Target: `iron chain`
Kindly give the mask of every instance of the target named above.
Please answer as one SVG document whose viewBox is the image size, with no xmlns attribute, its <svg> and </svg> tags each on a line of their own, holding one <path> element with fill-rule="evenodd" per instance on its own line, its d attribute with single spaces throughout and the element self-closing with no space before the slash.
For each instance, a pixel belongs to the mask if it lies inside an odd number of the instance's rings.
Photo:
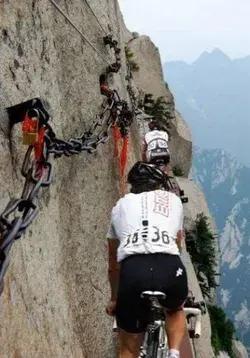
<svg viewBox="0 0 250 358">
<path fill-rule="evenodd" d="M 9 264 L 8 254 L 14 241 L 20 238 L 27 228 L 37 216 L 39 209 L 37 202 L 37 198 L 40 188 L 50 185 L 52 178 L 52 168 L 51 164 L 48 160 L 48 153 L 46 154 L 47 160 L 39 161 L 32 159 L 31 158 L 33 146 L 29 146 L 26 153 L 22 169 L 22 174 L 26 177 L 21 197 L 12 199 L 10 201 L 0 216 L 0 295 L 3 289 L 3 277 Z M 44 149 L 46 151 L 46 145 Z"/>
<path fill-rule="evenodd" d="M 101 114 L 95 119 L 87 132 L 85 132 L 80 136 L 67 141 L 56 138 L 56 136 L 51 127 L 49 125 L 46 135 L 46 142 L 49 153 L 53 153 L 55 158 L 60 157 L 63 155 L 68 156 L 79 154 L 84 151 L 86 151 L 91 154 L 95 152 L 99 144 L 107 142 L 109 138 L 109 130 L 117 124 L 120 130 L 122 136 L 126 136 L 127 131 L 133 120 L 133 113 L 129 108 L 127 102 L 120 99 L 117 91 L 110 91 L 106 86 L 102 86 L 102 93 L 107 96 L 107 98 L 102 106 L 104 108 Z M 96 131 L 97 127 L 102 127 L 102 130 L 98 132 Z"/>
<path fill-rule="evenodd" d="M 127 92 L 128 92 L 131 104 L 131 107 L 134 114 L 137 115 L 141 114 L 145 117 L 143 118 L 151 119 L 152 117 L 146 114 L 142 109 L 143 105 L 139 99 L 137 97 L 133 89 L 132 83 L 132 79 L 133 79 L 131 67 L 128 61 L 127 62 L 127 74 L 125 78 L 127 81 L 128 82 L 127 87 Z"/>
<path fill-rule="evenodd" d="M 129 108 L 127 102 L 120 99 L 117 91 L 111 91 L 105 84 L 101 88 L 102 93 L 107 97 L 102 105 L 103 109 L 100 115 L 95 119 L 87 132 L 85 132 L 80 136 L 67 141 L 57 138 L 55 133 L 48 122 L 48 114 L 46 111 L 46 116 L 41 108 L 32 108 L 32 111 L 36 111 L 37 116 L 46 129 L 43 150 L 40 160 L 35 160 L 32 155 L 34 147 L 29 145 L 25 156 L 21 171 L 25 179 L 23 190 L 20 198 L 11 199 L 6 207 L 0 216 L 0 294 L 2 293 L 3 287 L 3 278 L 8 267 L 9 263 L 9 252 L 15 240 L 19 239 L 37 216 L 39 209 L 37 201 L 39 192 L 41 187 L 47 187 L 51 184 L 52 178 L 52 166 L 49 159 L 51 153 L 56 158 L 63 156 L 61 155 L 69 156 L 86 151 L 91 154 L 95 152 L 99 144 L 104 143 L 109 139 L 109 131 L 113 126 L 118 125 L 121 135 L 125 136 L 133 120 L 133 113 Z M 97 127 L 103 127 L 101 131 L 97 132 Z"/>
<path fill-rule="evenodd" d="M 107 71 L 107 72 L 116 73 L 120 70 L 121 66 L 121 59 L 120 54 L 121 50 L 118 46 L 118 42 L 115 40 L 114 40 L 112 34 L 108 35 L 103 38 L 105 46 L 106 45 L 107 45 L 111 46 L 109 47 L 114 49 L 115 56 L 116 60 L 116 62 L 108 66 Z"/>
</svg>

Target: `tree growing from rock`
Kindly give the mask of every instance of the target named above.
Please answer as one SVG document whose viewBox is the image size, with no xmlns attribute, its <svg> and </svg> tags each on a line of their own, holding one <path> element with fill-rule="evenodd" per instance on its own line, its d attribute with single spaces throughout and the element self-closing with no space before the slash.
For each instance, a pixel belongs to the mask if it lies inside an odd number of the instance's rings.
<svg viewBox="0 0 250 358">
<path fill-rule="evenodd" d="M 131 71 L 134 72 L 135 72 L 139 71 L 139 67 L 138 65 L 133 58 L 134 56 L 133 52 L 132 52 L 128 46 L 126 46 L 125 49 L 125 55 Z"/>
<path fill-rule="evenodd" d="M 216 251 L 215 247 L 217 238 L 215 234 L 213 234 L 211 230 L 208 222 L 208 218 L 202 213 L 197 215 L 197 216 L 192 229 L 186 232 L 187 249 L 190 254 L 191 258 L 201 289 L 203 296 L 210 299 L 211 293 L 211 289 L 217 287 L 216 278 L 217 273 L 216 272 L 217 261 L 216 256 Z"/>
<path fill-rule="evenodd" d="M 179 165 L 174 165 L 172 169 L 174 175 L 177 176 L 181 177 L 184 176 L 184 172 L 181 166 Z"/>
<path fill-rule="evenodd" d="M 137 32 L 132 32 L 133 39 L 135 39 L 139 37 L 139 33 Z"/>
<path fill-rule="evenodd" d="M 155 99 L 153 98 L 153 94 L 145 94 L 144 99 L 144 110 L 146 114 L 153 117 L 159 121 L 166 129 L 170 129 L 171 125 L 171 119 L 172 119 L 171 115 L 171 111 L 169 110 L 167 102 L 165 101 L 163 96 L 161 96 Z"/>
</svg>

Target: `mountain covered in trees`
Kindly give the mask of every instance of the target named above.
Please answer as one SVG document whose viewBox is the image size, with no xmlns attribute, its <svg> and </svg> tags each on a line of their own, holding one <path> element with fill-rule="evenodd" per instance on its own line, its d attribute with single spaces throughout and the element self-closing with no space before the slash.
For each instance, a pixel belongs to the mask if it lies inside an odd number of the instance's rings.
<svg viewBox="0 0 250 358">
<path fill-rule="evenodd" d="M 218 290 L 218 301 L 232 320 L 237 328 L 237 335 L 243 341 L 245 345 L 250 346 L 250 223 L 249 219 L 250 215 L 250 188 L 249 184 L 250 174 L 250 168 L 240 164 L 236 159 L 223 150 L 217 149 L 200 149 L 196 147 L 194 150 L 192 176 L 196 183 L 202 188 L 205 193 L 211 213 L 215 217 L 219 232 L 219 239 L 221 263 L 221 268 L 220 287 Z"/>
<path fill-rule="evenodd" d="M 239 162 L 250 165 L 250 143 L 249 139 L 250 135 L 250 102 L 249 98 L 250 94 L 250 56 L 244 58 L 232 60 L 221 51 L 216 49 L 210 53 L 205 52 L 194 62 L 191 65 L 181 61 L 173 61 L 165 63 L 163 67 L 165 79 L 168 83 L 171 90 L 174 94 L 176 102 L 176 106 L 190 126 L 193 134 L 195 144 L 201 148 L 221 148 L 232 154 Z"/>
</svg>

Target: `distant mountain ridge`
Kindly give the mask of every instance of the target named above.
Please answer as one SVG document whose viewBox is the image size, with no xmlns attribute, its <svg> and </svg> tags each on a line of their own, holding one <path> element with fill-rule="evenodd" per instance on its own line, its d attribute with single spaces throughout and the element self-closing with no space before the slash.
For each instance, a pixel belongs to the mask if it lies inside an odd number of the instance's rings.
<svg viewBox="0 0 250 358">
<path fill-rule="evenodd" d="M 230 155 L 223 150 L 218 149 L 208 150 L 195 147 L 193 161 L 192 176 L 195 181 L 203 190 L 206 196 L 209 208 L 216 221 L 220 235 L 219 240 L 221 255 L 221 276 L 218 300 L 225 310 L 230 318 L 234 321 L 238 330 L 237 334 L 244 344 L 250 347 L 250 223 L 249 219 L 250 215 L 250 188 L 249 184 L 250 174 L 250 168 L 240 164 Z"/>
<path fill-rule="evenodd" d="M 191 65 L 181 61 L 173 61 L 165 63 L 163 67 L 165 78 L 174 94 L 176 102 L 176 106 L 190 126 L 194 139 L 194 143 L 201 148 L 219 148 L 227 150 L 230 153 L 240 162 L 250 166 L 250 119 L 250 56 L 240 59 L 232 60 L 219 49 L 215 49 L 211 53 L 205 52 L 195 61 Z"/>
</svg>

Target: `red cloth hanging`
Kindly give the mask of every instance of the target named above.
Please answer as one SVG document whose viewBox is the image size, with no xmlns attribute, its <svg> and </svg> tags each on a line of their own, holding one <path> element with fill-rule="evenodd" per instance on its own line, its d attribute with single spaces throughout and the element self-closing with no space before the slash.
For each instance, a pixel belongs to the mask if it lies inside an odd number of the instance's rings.
<svg viewBox="0 0 250 358">
<path fill-rule="evenodd" d="M 120 132 L 119 128 L 117 124 L 116 123 L 113 129 L 114 141 L 114 155 L 116 158 L 119 154 L 119 146 Z"/>
<path fill-rule="evenodd" d="M 128 135 L 125 135 L 123 138 L 123 143 L 120 156 L 120 165 L 121 181 L 122 191 L 124 195 L 126 191 L 126 185 L 125 172 L 128 156 Z"/>
<path fill-rule="evenodd" d="M 128 135 L 126 135 L 122 137 L 118 125 L 116 124 L 113 129 L 114 141 L 114 155 L 115 157 L 119 157 L 120 165 L 120 169 L 121 185 L 122 193 L 125 194 L 126 190 L 126 186 L 125 173 L 128 156 Z M 120 150 L 119 145 L 119 140 L 122 139 L 122 147 Z"/>
</svg>

